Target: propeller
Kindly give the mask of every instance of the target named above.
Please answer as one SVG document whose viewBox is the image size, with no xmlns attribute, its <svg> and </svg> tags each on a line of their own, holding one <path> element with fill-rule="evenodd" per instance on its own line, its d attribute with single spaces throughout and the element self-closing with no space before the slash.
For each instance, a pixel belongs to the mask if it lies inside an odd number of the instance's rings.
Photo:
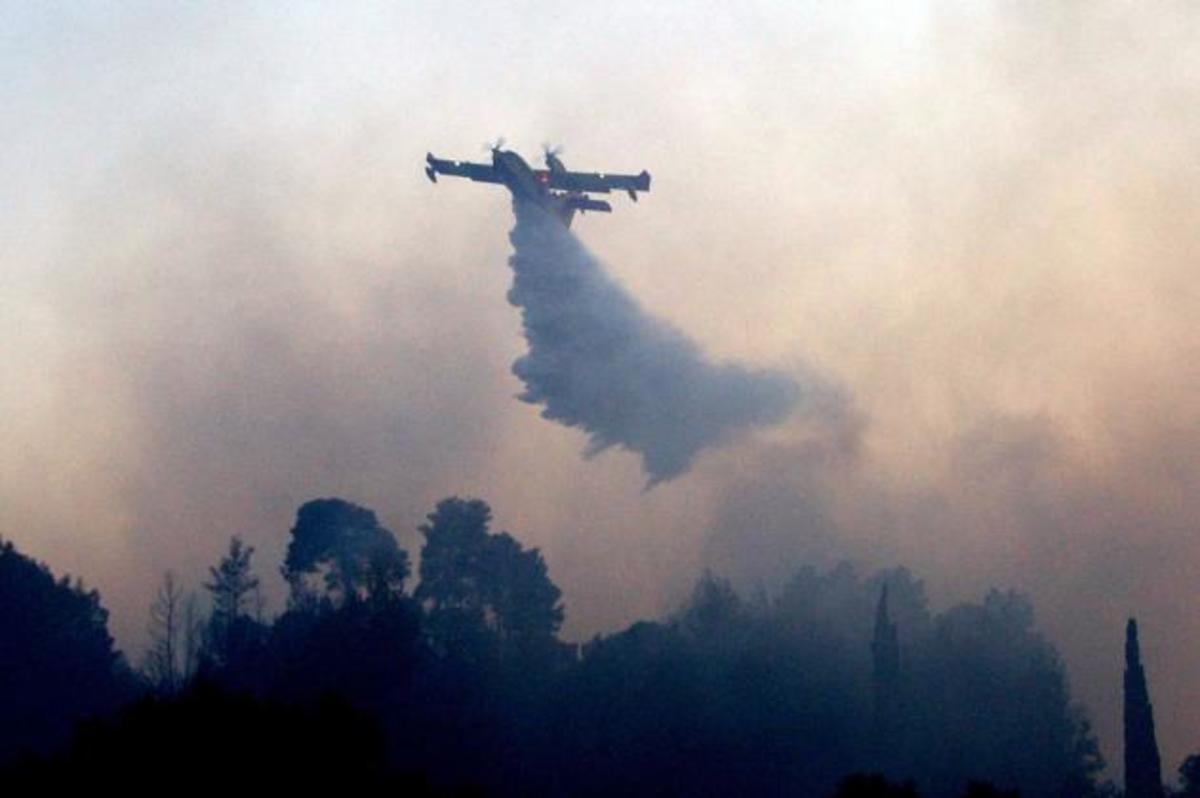
<svg viewBox="0 0 1200 798">
<path fill-rule="evenodd" d="M 500 150 L 504 145 L 506 140 L 504 136 L 498 136 L 494 142 L 485 142 L 482 148 L 486 151 L 490 151 L 494 152 Z"/>
<path fill-rule="evenodd" d="M 552 146 L 547 142 L 543 142 L 542 147 L 544 154 L 544 162 L 548 168 L 556 168 L 552 162 L 557 159 L 559 155 L 564 151 L 561 145 Z"/>
<path fill-rule="evenodd" d="M 544 160 L 549 167 L 551 160 L 561 155 L 563 151 L 563 147 L 560 145 L 551 145 L 547 142 L 543 142 L 542 147 L 544 155 Z"/>
</svg>

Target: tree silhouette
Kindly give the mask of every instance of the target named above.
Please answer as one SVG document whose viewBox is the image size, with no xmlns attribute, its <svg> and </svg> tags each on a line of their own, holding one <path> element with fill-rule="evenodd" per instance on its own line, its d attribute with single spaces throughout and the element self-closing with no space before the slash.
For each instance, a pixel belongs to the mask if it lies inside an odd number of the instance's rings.
<svg viewBox="0 0 1200 798">
<path fill-rule="evenodd" d="M 1128 798 L 1161 798 L 1164 794 L 1161 778 L 1161 762 L 1156 740 L 1153 712 L 1143 667 L 1141 663 L 1136 620 L 1131 618 L 1127 622 L 1125 651 L 1126 665 L 1124 676 L 1124 713 L 1125 771 L 1126 791 Z"/>
<path fill-rule="evenodd" d="M 1079 709 L 1071 703 L 1065 672 L 1056 650 L 1034 629 L 1032 605 L 1018 593 L 992 590 L 980 604 L 962 604 L 939 616 L 921 664 L 921 706 L 927 714 L 919 720 L 922 730 L 917 746 L 919 771 L 928 774 L 932 791 L 946 793 L 970 778 L 991 779 L 1005 790 L 1018 786 L 1030 796 L 1082 794 L 1103 764 L 1091 732 Z"/>
<path fill-rule="evenodd" d="M 95 591 L 85 590 L 80 582 L 54 578 L 47 567 L 19 553 L 10 542 L 0 542 L 0 670 L 0 763 L 24 750 L 42 751 L 63 741 L 76 719 L 110 710 L 131 690 L 121 661 L 106 627 L 108 614 Z"/>
<path fill-rule="evenodd" d="M 1180 791 L 1176 794 L 1178 798 L 1200 798 L 1200 754 L 1192 754 L 1185 758 L 1178 769 L 1181 785 Z"/>
<path fill-rule="evenodd" d="M 482 614 L 484 606 L 482 586 L 485 551 L 492 511 L 485 501 L 474 499 L 468 500 L 452 497 L 440 501 L 419 530 L 425 538 L 421 556 L 420 581 L 414 596 L 432 611 L 459 610 L 473 614 Z"/>
<path fill-rule="evenodd" d="M 309 501 L 299 509 L 282 571 L 292 589 L 292 601 L 302 603 L 312 598 L 312 588 L 306 577 L 323 574 L 325 597 L 337 605 L 369 597 L 381 600 L 402 593 L 404 582 L 409 573 L 407 554 L 398 547 L 392 533 L 380 525 L 373 511 L 341 499 L 332 498 Z"/>
<path fill-rule="evenodd" d="M 777 596 L 745 602 L 729 582 L 707 571 L 679 611 L 590 642 L 579 651 L 558 641 L 562 600 L 541 555 L 506 532 L 491 532 L 491 508 L 478 499 L 447 498 L 422 523 L 421 581 L 411 598 L 402 592 L 408 559 L 370 510 L 339 499 L 314 500 L 299 508 L 284 567 L 294 592 L 285 612 L 269 623 L 250 617 L 256 585 L 250 548 L 235 537 L 205 583 L 214 603 L 202 668 L 195 680 L 170 668 L 165 688 L 116 725 L 95 726 L 40 775 L 96 773 L 108 779 L 138 755 L 181 771 L 204 762 L 205 775 L 228 779 L 237 768 L 227 756 L 255 734 L 272 735 L 254 773 L 302 792 L 314 764 L 428 773 L 434 785 L 480 785 L 496 795 L 607 795 L 915 796 L 914 783 L 929 798 L 990 798 L 1079 798 L 1100 796 L 1092 782 L 1100 758 L 1085 719 L 1072 703 L 1061 663 L 1052 645 L 1036 631 L 1031 604 L 1016 593 L 995 591 L 931 617 L 921 583 L 901 568 L 862 577 L 848 564 L 826 571 L 802 568 Z M 92 619 L 60 641 L 60 654 L 94 631 L 110 659 L 114 657 L 96 598 L 14 555 L 9 546 L 0 559 L 0 598 L 43 613 L 14 633 L 12 617 L 0 617 L 0 753 L 32 740 L 47 717 L 59 717 L 60 741 L 72 719 L 90 710 L 67 700 L 78 679 L 56 676 L 49 694 L 41 674 L 22 659 L 32 631 L 54 637 L 62 621 L 44 607 L 64 601 Z M 162 660 L 177 663 L 187 646 L 187 602 L 169 575 L 155 602 Z M 338 759 L 338 745 L 356 739 L 353 718 L 335 712 L 313 725 L 309 712 L 330 695 L 377 728 L 369 761 Z M 5 668 L 26 673 L 14 692 Z M 1192 762 L 1183 779 L 1193 785 L 1200 766 Z"/>
<path fill-rule="evenodd" d="M 501 533 L 489 537 L 485 553 L 483 587 L 493 627 L 498 636 L 502 651 L 508 656 L 526 662 L 552 654 L 555 648 L 557 632 L 564 618 L 560 591 L 549 578 L 546 564 L 537 549 L 526 550 L 508 533 Z"/>
<path fill-rule="evenodd" d="M 259 580 L 251 571 L 251 559 L 255 549 L 251 546 L 244 546 L 239 537 L 233 536 L 230 541 L 229 549 L 218 565 L 209 569 L 210 581 L 205 583 L 205 588 L 211 593 L 213 604 L 213 616 L 229 621 L 247 614 L 250 608 L 250 600 L 259 587 Z"/>
<path fill-rule="evenodd" d="M 496 653 L 521 658 L 542 655 L 552 650 L 563 616 L 559 589 L 550 581 L 544 560 L 536 549 L 526 551 L 509 533 L 489 534 L 490 508 L 483 500 L 452 497 L 439 502 L 419 530 L 426 539 L 421 553 L 420 582 L 414 596 L 426 610 L 431 641 L 437 651 L 477 659 Z"/>
<path fill-rule="evenodd" d="M 901 730 L 900 673 L 900 651 L 897 625 L 891 620 L 888 605 L 888 589 L 886 583 L 881 589 L 871 644 L 872 666 L 872 710 L 873 716 L 872 743 L 881 768 L 886 770 L 902 748 Z"/>
<path fill-rule="evenodd" d="M 689 601 L 679 617 L 680 624 L 691 633 L 700 636 L 704 636 L 729 630 L 733 627 L 744 625 L 748 620 L 741 598 L 727 580 L 717 577 L 710 571 L 706 570 L 694 587 Z"/>
<path fill-rule="evenodd" d="M 176 582 L 173 572 L 167 571 L 151 605 L 147 630 L 150 636 L 150 647 L 146 654 L 143 669 L 154 689 L 164 694 L 174 694 L 183 684 L 183 669 L 181 645 L 185 634 L 185 599 L 183 590 Z"/>
<path fill-rule="evenodd" d="M 211 595 L 213 607 L 205 637 L 203 655 L 206 667 L 213 670 L 230 672 L 252 666 L 248 659 L 254 656 L 265 634 L 262 624 L 249 614 L 253 607 L 257 611 L 259 580 L 252 572 L 251 559 L 255 549 L 246 545 L 235 535 L 230 541 L 229 548 L 216 567 L 210 567 L 210 580 L 204 585 Z"/>
<path fill-rule="evenodd" d="M 403 583 L 408 574 L 408 554 L 398 547 L 392 533 L 380 525 L 373 511 L 338 498 L 309 501 L 299 508 L 282 572 L 291 584 L 292 595 L 288 610 L 278 618 L 264 637 L 261 671 L 257 681 L 262 691 L 293 701 L 307 701 L 326 693 L 337 693 L 361 708 L 377 712 L 390 705 L 403 690 L 419 658 L 420 614 L 414 601 L 403 594 Z"/>
</svg>

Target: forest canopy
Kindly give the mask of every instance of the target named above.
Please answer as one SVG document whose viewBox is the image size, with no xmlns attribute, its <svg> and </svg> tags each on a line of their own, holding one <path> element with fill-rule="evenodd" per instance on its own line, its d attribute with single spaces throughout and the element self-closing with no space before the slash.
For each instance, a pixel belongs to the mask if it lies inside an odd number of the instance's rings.
<svg viewBox="0 0 1200 798">
<path fill-rule="evenodd" d="M 253 549 L 235 537 L 205 583 L 204 610 L 168 577 L 156 601 L 155 664 L 135 676 L 114 649 L 99 596 L 23 556 L 8 542 L 0 550 L 0 595 L 11 610 L 0 617 L 0 705 L 5 708 L 0 751 L 11 778 L 65 777 L 96 748 L 96 724 L 107 724 L 104 739 L 144 739 L 193 715 L 219 726 L 224 720 L 271 725 L 294 710 L 306 722 L 340 712 L 365 724 L 363 734 L 379 742 L 371 766 L 381 779 L 413 773 L 421 789 L 470 790 L 496 795 L 731 794 L 796 795 L 909 794 L 957 797 L 973 782 L 1032 796 L 1092 796 L 1102 761 L 1084 713 L 1072 700 L 1063 665 L 1053 645 L 1037 629 L 1032 604 L 1016 592 L 992 590 L 976 601 L 933 612 L 920 579 L 901 567 L 864 575 L 847 563 L 827 571 L 804 567 L 774 596 L 744 597 L 718 575 L 705 573 L 679 611 L 579 645 L 559 639 L 565 605 L 542 556 L 508 532 L 493 530 L 491 508 L 483 500 L 452 497 L 439 502 L 422 525 L 417 584 L 410 587 L 410 557 L 371 510 L 333 497 L 300 506 L 281 569 L 292 589 L 286 609 L 273 619 L 264 612 Z M 67 742 L 72 724 L 87 720 L 92 731 Z M 328 727 L 330 750 L 353 758 Z M 275 768 L 265 750 L 258 764 Z M 327 710 L 333 696 L 345 709 Z"/>
</svg>

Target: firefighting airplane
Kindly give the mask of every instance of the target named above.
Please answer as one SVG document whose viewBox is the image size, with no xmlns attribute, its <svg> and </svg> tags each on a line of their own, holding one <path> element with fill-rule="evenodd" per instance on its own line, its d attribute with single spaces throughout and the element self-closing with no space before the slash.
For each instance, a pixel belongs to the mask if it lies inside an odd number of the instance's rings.
<svg viewBox="0 0 1200 798">
<path fill-rule="evenodd" d="M 514 195 L 533 201 L 550 211 L 568 228 L 576 211 L 612 212 L 609 202 L 588 197 L 588 192 L 608 193 L 613 189 L 624 189 L 635 202 L 639 191 L 649 191 L 650 175 L 645 169 L 639 175 L 576 172 L 568 171 L 553 148 L 544 147 L 546 169 L 533 169 L 516 152 L 501 149 L 505 140 L 500 139 L 489 147 L 492 158 L 491 165 L 439 159 L 427 153 L 425 172 L 430 181 L 436 183 L 438 174 L 466 177 L 474 181 L 505 184 Z"/>
</svg>

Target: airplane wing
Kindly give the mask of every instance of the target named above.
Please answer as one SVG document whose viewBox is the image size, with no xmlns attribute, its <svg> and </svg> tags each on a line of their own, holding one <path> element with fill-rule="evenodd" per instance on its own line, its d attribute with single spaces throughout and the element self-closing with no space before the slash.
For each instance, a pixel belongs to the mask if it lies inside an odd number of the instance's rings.
<svg viewBox="0 0 1200 798">
<path fill-rule="evenodd" d="M 439 159 L 427 154 L 427 167 L 426 171 L 432 181 L 434 174 L 442 174 L 465 177 L 478 182 L 501 183 L 501 179 L 492 165 Z"/>
<path fill-rule="evenodd" d="M 647 170 L 638 175 L 630 175 L 560 171 L 551 171 L 546 173 L 548 187 L 561 190 L 607 193 L 614 188 L 631 192 L 638 191 L 649 191 L 650 176 Z"/>
</svg>

